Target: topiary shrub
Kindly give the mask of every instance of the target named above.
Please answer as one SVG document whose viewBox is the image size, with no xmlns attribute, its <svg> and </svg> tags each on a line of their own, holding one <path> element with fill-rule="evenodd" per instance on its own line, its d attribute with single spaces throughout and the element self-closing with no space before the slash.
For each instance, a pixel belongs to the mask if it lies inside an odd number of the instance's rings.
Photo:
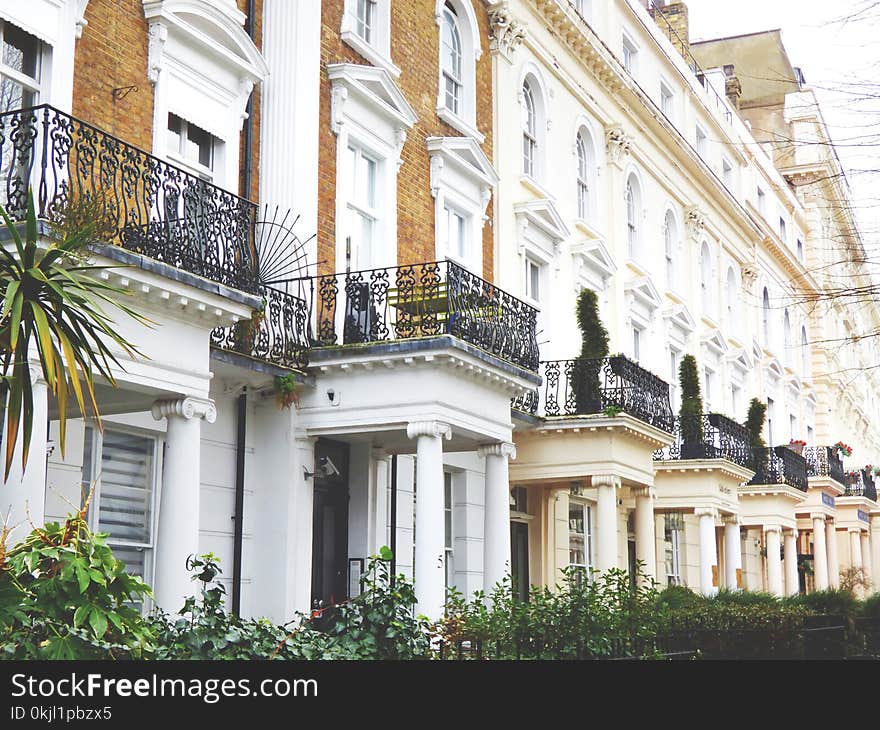
<svg viewBox="0 0 880 730">
<path fill-rule="evenodd" d="M 752 462 L 751 467 L 756 474 L 763 475 L 767 470 L 767 454 L 766 445 L 762 436 L 763 427 L 767 408 L 766 404 L 756 398 L 752 398 L 749 405 L 746 421 L 744 425 L 748 433 Z"/>
<path fill-rule="evenodd" d="M 658 596 L 658 606 L 665 609 L 674 610 L 693 608 L 705 605 L 707 599 L 703 596 L 684 586 L 674 585 L 666 588 L 661 591 Z"/>
<path fill-rule="evenodd" d="M 789 602 L 793 605 L 801 606 L 811 613 L 818 614 L 853 617 L 859 612 L 859 602 L 851 591 L 836 589 L 829 589 L 805 594 L 800 594 L 789 599 Z"/>
<path fill-rule="evenodd" d="M 573 365 L 571 385 L 578 414 L 588 414 L 602 412 L 601 384 L 599 375 L 602 365 L 602 359 L 606 357 L 609 351 L 607 330 L 602 323 L 599 315 L 597 294 L 592 290 L 584 289 L 578 296 L 576 308 L 577 320 L 582 339 L 581 350 Z"/>
<path fill-rule="evenodd" d="M 702 419 L 703 407 L 696 360 L 693 355 L 687 355 L 682 358 L 679 368 L 679 382 L 681 394 L 681 403 L 679 411 L 682 443 L 682 459 L 707 457 L 706 450 L 703 441 L 703 430 Z"/>
</svg>

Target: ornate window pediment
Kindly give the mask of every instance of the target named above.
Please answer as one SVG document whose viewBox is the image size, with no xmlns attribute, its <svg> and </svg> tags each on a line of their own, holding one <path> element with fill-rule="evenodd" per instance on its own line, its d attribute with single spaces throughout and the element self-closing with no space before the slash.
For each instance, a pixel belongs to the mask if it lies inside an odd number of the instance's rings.
<svg viewBox="0 0 880 730">
<path fill-rule="evenodd" d="M 730 350 L 726 340 L 719 330 L 713 329 L 705 332 L 701 340 L 702 346 L 717 356 L 723 356 Z"/>
<path fill-rule="evenodd" d="M 350 99 L 355 98 L 393 127 L 397 133 L 397 147 L 402 147 L 406 132 L 417 121 L 418 117 L 389 73 L 383 68 L 346 63 L 327 65 L 327 72 L 332 85 L 331 100 L 331 124 L 334 132 L 338 134 L 339 128 L 344 122 L 346 116 L 351 116 L 346 109 Z"/>
<path fill-rule="evenodd" d="M 666 308 L 663 312 L 663 316 L 667 323 L 667 328 L 671 335 L 678 334 L 677 340 L 685 341 L 690 334 L 694 331 L 696 325 L 694 320 L 687 307 L 683 304 L 677 304 Z"/>
<path fill-rule="evenodd" d="M 728 362 L 735 368 L 744 373 L 750 370 L 754 361 L 745 348 L 736 348 L 730 350 L 727 355 Z"/>
<path fill-rule="evenodd" d="M 764 364 L 765 371 L 770 378 L 777 381 L 783 377 L 785 373 L 784 369 L 780 361 L 775 357 L 770 356 Z"/>
<path fill-rule="evenodd" d="M 645 276 L 629 280 L 625 285 L 625 293 L 631 298 L 634 303 L 637 302 L 647 309 L 652 312 L 661 306 L 662 300 L 656 288 L 649 277 Z"/>
</svg>

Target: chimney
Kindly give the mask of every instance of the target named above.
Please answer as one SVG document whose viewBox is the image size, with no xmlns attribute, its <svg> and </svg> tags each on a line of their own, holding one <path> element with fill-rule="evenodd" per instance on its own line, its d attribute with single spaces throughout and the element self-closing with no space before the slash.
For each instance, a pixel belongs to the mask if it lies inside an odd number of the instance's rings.
<svg viewBox="0 0 880 730">
<path fill-rule="evenodd" d="M 673 45 L 691 66 L 689 35 L 689 25 L 688 8 L 684 2 L 664 2 L 664 0 L 646 0 L 649 12 L 663 33 L 669 38 Z"/>
<path fill-rule="evenodd" d="M 725 64 L 723 67 L 725 82 L 725 94 L 729 102 L 734 109 L 739 110 L 740 98 L 742 94 L 742 86 L 740 81 L 735 74 L 733 64 Z"/>
</svg>

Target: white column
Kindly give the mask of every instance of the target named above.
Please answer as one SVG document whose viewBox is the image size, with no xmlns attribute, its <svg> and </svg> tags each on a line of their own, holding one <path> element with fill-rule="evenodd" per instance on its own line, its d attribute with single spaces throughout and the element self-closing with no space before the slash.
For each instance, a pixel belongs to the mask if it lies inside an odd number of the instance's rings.
<svg viewBox="0 0 880 730">
<path fill-rule="evenodd" d="M 861 549 L 860 530 L 857 528 L 851 528 L 848 530 L 850 543 L 850 567 L 854 569 L 861 569 L 863 566 Z"/>
<path fill-rule="evenodd" d="M 785 578 L 785 595 L 792 596 L 799 594 L 799 578 L 797 560 L 797 530 L 786 530 L 784 534 L 784 556 Z"/>
<path fill-rule="evenodd" d="M 742 557 L 742 549 L 740 535 L 739 518 L 735 516 L 724 517 L 725 566 L 725 585 L 728 590 L 741 590 Z"/>
<path fill-rule="evenodd" d="M 510 573 L 511 548 L 510 537 L 510 495 L 508 458 L 515 458 L 516 451 L 514 445 L 508 442 L 481 445 L 478 449 L 478 454 L 485 457 L 484 537 L 483 588 L 487 595 Z"/>
<path fill-rule="evenodd" d="M 172 615 L 182 608 L 185 598 L 196 591 L 186 567 L 187 557 L 199 554 L 200 439 L 201 419 L 213 423 L 217 417 L 213 401 L 194 397 L 155 401 L 151 412 L 155 419 L 168 418 L 155 553 L 154 593 L 157 605 Z"/>
<path fill-rule="evenodd" d="M 825 524 L 826 530 L 827 565 L 828 575 L 828 584 L 829 588 L 836 589 L 840 587 L 840 574 L 838 552 L 838 542 L 836 534 L 836 524 L 834 520 L 828 519 Z"/>
<path fill-rule="evenodd" d="M 382 546 L 387 545 L 388 513 L 387 515 L 388 493 L 390 481 L 390 457 L 387 452 L 379 448 L 373 448 L 372 453 L 372 475 L 370 486 L 368 505 L 368 554 L 377 555 Z"/>
<path fill-rule="evenodd" d="M 783 595 L 783 586 L 782 563 L 780 554 L 781 546 L 781 527 L 778 525 L 764 525 L 765 539 L 767 571 L 767 586 L 768 592 L 779 597 Z"/>
<path fill-rule="evenodd" d="M 871 519 L 871 543 L 872 565 L 872 579 L 874 590 L 880 590 L 880 517 L 874 515 Z"/>
<path fill-rule="evenodd" d="M 648 584 L 656 578 L 656 545 L 654 507 L 654 491 L 652 487 L 645 486 L 631 490 L 635 497 L 635 522 L 636 558 L 643 563 L 641 570 L 645 577 L 639 576 L 639 582 Z"/>
<path fill-rule="evenodd" d="M 873 583 L 872 555 L 871 552 L 870 539 L 868 531 L 860 531 L 861 547 L 861 551 L 863 566 L 867 580 Z M 870 592 L 870 587 L 867 591 Z"/>
<path fill-rule="evenodd" d="M 715 533 L 715 520 L 717 513 L 714 508 L 695 509 L 695 514 L 699 519 L 700 553 L 700 582 L 701 592 L 705 595 L 715 595 L 719 589 L 714 585 L 713 574 L 717 569 L 717 551 Z"/>
<path fill-rule="evenodd" d="M 621 478 L 614 475 L 594 475 L 592 479 L 592 484 L 597 490 L 597 512 L 596 529 L 597 553 L 596 553 L 598 572 L 604 572 L 617 567 L 617 494 L 621 484 Z"/>
<path fill-rule="evenodd" d="M 310 0 L 264 0 L 262 52 L 269 69 L 269 77 L 262 83 L 260 177 L 261 200 L 272 208 L 277 204 L 283 213 L 290 209 L 302 217 L 296 227 L 303 232 L 316 230 L 318 195 L 318 144 L 291 144 L 290 140 L 317 140 L 319 131 L 319 106 L 321 19 L 320 4 Z M 313 242 L 307 249 L 314 255 Z"/>
<path fill-rule="evenodd" d="M 812 513 L 811 517 L 813 524 L 813 546 L 814 568 L 814 585 L 816 591 L 827 590 L 829 586 L 828 577 L 828 556 L 826 546 L 825 516 L 821 513 Z"/>
<path fill-rule="evenodd" d="M 435 621 L 443 615 L 445 600 L 444 541 L 444 487 L 442 438 L 451 439 L 451 430 L 448 424 L 434 421 L 412 422 L 407 427 L 407 438 L 417 439 L 415 545 L 414 585 L 417 601 L 416 611 Z"/>
</svg>

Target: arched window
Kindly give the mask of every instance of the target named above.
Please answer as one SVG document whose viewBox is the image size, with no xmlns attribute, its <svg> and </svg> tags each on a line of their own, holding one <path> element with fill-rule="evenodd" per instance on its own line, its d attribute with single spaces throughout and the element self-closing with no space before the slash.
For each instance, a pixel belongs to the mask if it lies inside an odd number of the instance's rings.
<svg viewBox="0 0 880 730">
<path fill-rule="evenodd" d="M 641 253 L 641 223 L 640 219 L 641 201 L 641 192 L 638 180 L 635 174 L 630 174 L 627 180 L 625 194 L 627 229 L 628 250 L 630 258 L 637 258 Z"/>
<path fill-rule="evenodd" d="M 729 267 L 727 273 L 726 282 L 727 325 L 733 331 L 738 331 L 738 301 L 736 276 L 733 267 Z"/>
<path fill-rule="evenodd" d="M 667 286 L 670 290 L 674 289 L 676 283 L 675 278 L 675 254 L 678 243 L 678 235 L 676 219 L 672 210 L 667 210 L 664 220 L 664 249 L 665 263 Z"/>
<path fill-rule="evenodd" d="M 538 132 L 536 104 L 532 85 L 529 80 L 525 80 L 523 88 L 523 173 L 532 177 L 536 177 L 537 165 Z"/>
<path fill-rule="evenodd" d="M 762 299 L 762 325 L 763 343 L 765 347 L 769 347 L 770 341 L 770 303 L 768 290 L 765 286 L 763 290 Z"/>
<path fill-rule="evenodd" d="M 462 93 L 463 85 L 462 62 L 462 42 L 455 8 L 447 2 L 443 9 L 441 47 L 441 62 L 445 99 L 445 108 L 459 116 L 462 110 Z"/>
<path fill-rule="evenodd" d="M 712 266 L 710 249 L 707 242 L 703 241 L 701 248 L 700 265 L 701 277 L 700 275 L 701 295 L 702 306 L 705 314 L 711 311 L 711 298 L 712 294 L 711 285 L 711 266 Z"/>
<path fill-rule="evenodd" d="M 784 350 L 784 361 L 787 365 L 791 365 L 792 334 L 790 316 L 787 309 L 784 311 L 783 324 Z"/>
<path fill-rule="evenodd" d="M 590 216 L 590 178 L 591 155 L 587 145 L 591 145 L 582 129 L 577 135 L 576 143 L 577 155 L 577 205 L 578 217 L 584 220 L 588 220 Z"/>
<path fill-rule="evenodd" d="M 802 376 L 808 377 L 810 373 L 810 356 L 808 342 L 807 331 L 805 326 L 802 326 L 801 331 L 800 346 L 801 344 L 801 364 Z"/>
</svg>

